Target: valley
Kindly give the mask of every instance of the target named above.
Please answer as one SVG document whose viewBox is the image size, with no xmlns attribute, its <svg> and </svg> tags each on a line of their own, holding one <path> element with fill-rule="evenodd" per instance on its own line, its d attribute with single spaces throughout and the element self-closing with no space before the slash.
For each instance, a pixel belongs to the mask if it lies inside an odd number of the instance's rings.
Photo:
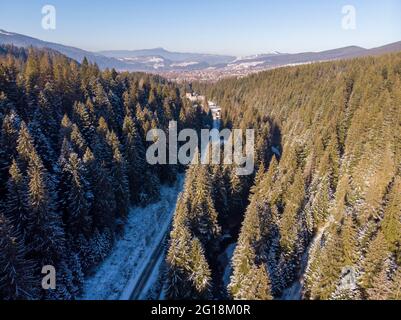
<svg viewBox="0 0 401 320">
<path fill-rule="evenodd" d="M 150 1 L 80 2 L 44 6 L 37 0 L 22 5 L 6 2 L 0 11 L 0 241 L 0 300 L 57 301 L 124 300 L 138 318 L 172 315 L 184 318 L 191 303 L 204 315 L 243 314 L 246 307 L 268 308 L 281 300 L 401 300 L 401 55 L 400 2 L 385 0 L 380 7 L 364 0 L 345 6 L 339 1 L 324 2 L 313 0 L 303 2 L 269 1 Z M 137 305 L 146 307 L 146 316 Z"/>
<path fill-rule="evenodd" d="M 401 42 L 394 43 L 370 49 L 354 46 L 346 47 L 318 52 L 288 53 L 275 52 L 241 57 L 225 55 L 173 52 L 160 48 L 140 50 L 112 50 L 96 52 L 91 52 L 59 44 L 44 41 L 27 36 L 3 30 L 0 30 L 0 44 L 12 44 L 26 48 L 32 46 L 39 48 L 47 48 L 58 51 L 79 62 L 86 57 L 90 62 L 95 63 L 102 69 L 113 68 L 118 71 L 143 72 L 162 75 L 168 79 L 179 83 L 196 81 L 207 82 L 216 82 L 222 79 L 233 77 L 242 78 L 255 73 L 288 66 L 294 66 L 313 63 L 368 56 L 376 56 L 382 54 L 396 52 L 401 50 Z"/>
</svg>

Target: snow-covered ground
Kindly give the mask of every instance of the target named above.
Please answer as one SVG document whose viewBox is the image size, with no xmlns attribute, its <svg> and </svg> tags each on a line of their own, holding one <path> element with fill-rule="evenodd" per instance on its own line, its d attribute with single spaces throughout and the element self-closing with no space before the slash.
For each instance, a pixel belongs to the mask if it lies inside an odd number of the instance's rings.
<svg viewBox="0 0 401 320">
<path fill-rule="evenodd" d="M 199 64 L 199 62 L 195 62 L 195 61 L 193 62 L 188 62 L 174 63 L 169 66 L 173 67 L 185 67 Z"/>
<path fill-rule="evenodd" d="M 224 268 L 223 281 L 225 287 L 227 287 L 228 286 L 230 282 L 230 278 L 232 274 L 232 267 L 231 262 L 237 243 L 232 243 L 227 247 L 225 251 L 219 258 L 219 259 L 222 263 L 226 265 L 225 270 Z"/>
<path fill-rule="evenodd" d="M 257 66 L 265 63 L 265 61 L 255 61 L 251 62 L 244 62 L 237 64 L 229 64 L 228 63 L 227 68 L 232 68 L 233 70 L 248 69 L 252 67 L 256 67 Z"/>
<path fill-rule="evenodd" d="M 168 230 L 174 214 L 177 197 L 182 190 L 184 177 L 180 176 L 176 184 L 172 187 L 163 186 L 161 190 L 161 201 L 143 208 L 138 207 L 131 210 L 127 221 L 123 238 L 118 241 L 109 257 L 99 266 L 94 275 L 85 280 L 84 293 L 81 299 L 86 300 L 112 300 L 127 299 L 127 292 L 133 287 L 143 271 Z"/>
</svg>

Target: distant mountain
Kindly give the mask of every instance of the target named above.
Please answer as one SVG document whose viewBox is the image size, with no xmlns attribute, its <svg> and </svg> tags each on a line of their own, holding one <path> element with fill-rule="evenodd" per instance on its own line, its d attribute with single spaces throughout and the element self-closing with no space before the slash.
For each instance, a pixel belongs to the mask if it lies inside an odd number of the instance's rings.
<svg viewBox="0 0 401 320">
<path fill-rule="evenodd" d="M 141 57 L 146 57 L 153 56 L 160 57 L 171 62 L 179 62 L 183 63 L 187 62 L 206 63 L 211 66 L 215 65 L 220 64 L 228 63 L 233 61 L 237 58 L 233 56 L 218 55 L 208 54 L 188 53 L 172 52 L 166 50 L 162 48 L 154 48 L 156 49 L 134 50 L 130 51 L 126 50 L 116 51 L 102 51 L 98 53 L 100 54 L 109 57 L 120 59 L 129 59 Z"/>
<path fill-rule="evenodd" d="M 373 49 L 371 50 L 356 46 L 345 47 L 336 49 L 319 52 L 308 52 L 292 54 L 283 54 L 279 53 L 275 54 L 259 55 L 251 59 L 247 59 L 237 60 L 230 66 L 247 63 L 253 63 L 258 66 L 271 67 L 284 66 L 284 65 L 308 63 L 312 62 L 327 61 L 334 60 L 351 58 L 361 56 L 368 55 L 369 53 L 374 54 Z M 389 47 L 388 51 L 391 52 L 396 51 L 397 46 Z M 393 51 L 390 49 L 394 49 Z"/>
<path fill-rule="evenodd" d="M 372 49 L 368 50 L 368 54 L 371 55 L 377 55 L 389 53 L 397 52 L 401 51 L 401 41 L 397 42 L 386 45 Z"/>
<path fill-rule="evenodd" d="M 319 52 L 308 52 L 292 54 L 279 53 L 260 55 L 238 59 L 226 65 L 223 69 L 223 73 L 234 75 L 245 75 L 253 72 L 285 66 L 296 65 L 310 63 L 354 58 L 372 55 L 372 56 L 381 54 L 397 52 L 401 51 L 401 41 L 380 47 L 371 49 L 367 49 L 356 46 L 351 46 L 330 50 Z"/>
<path fill-rule="evenodd" d="M 49 48 L 57 51 L 81 63 L 85 56 L 90 62 L 98 64 L 100 68 L 114 68 L 120 70 L 131 70 L 142 67 L 141 65 L 136 66 L 132 65 L 128 65 L 122 62 L 117 59 L 107 57 L 94 53 L 76 48 L 55 43 L 48 42 L 27 36 L 2 30 L 0 28 L 0 44 L 12 44 L 19 47 L 27 47 L 31 46 L 39 48 Z"/>
<path fill-rule="evenodd" d="M 79 62 L 85 57 L 92 63 L 97 63 L 101 69 L 110 68 L 114 68 L 121 71 L 144 71 L 150 72 L 180 70 L 186 70 L 201 69 L 227 63 L 236 59 L 230 56 L 206 54 L 170 52 L 162 48 L 151 49 L 131 51 L 107 51 L 96 53 L 87 51 L 77 48 L 40 40 L 35 38 L 3 30 L 0 29 L 0 44 L 12 44 L 19 47 L 27 47 L 31 46 L 41 48 L 49 48 L 57 51 Z"/>
<path fill-rule="evenodd" d="M 90 62 L 98 64 L 101 69 L 114 68 L 120 71 L 138 71 L 158 73 L 179 73 L 185 78 L 189 72 L 192 78 L 194 72 L 199 74 L 203 77 L 204 73 L 211 73 L 211 78 L 215 77 L 214 72 L 220 77 L 233 75 L 238 76 L 244 75 L 254 72 L 284 66 L 324 61 L 353 58 L 362 56 L 375 55 L 401 51 L 401 41 L 373 49 L 367 49 L 360 47 L 352 46 L 319 52 L 308 52 L 292 54 L 275 52 L 245 57 L 238 57 L 223 55 L 173 52 L 160 48 L 137 50 L 123 50 L 103 51 L 95 53 L 60 44 L 43 41 L 38 39 L 0 29 L 0 44 L 11 44 L 21 47 L 27 47 L 32 46 L 40 48 L 50 48 L 80 62 L 86 57 Z"/>
</svg>

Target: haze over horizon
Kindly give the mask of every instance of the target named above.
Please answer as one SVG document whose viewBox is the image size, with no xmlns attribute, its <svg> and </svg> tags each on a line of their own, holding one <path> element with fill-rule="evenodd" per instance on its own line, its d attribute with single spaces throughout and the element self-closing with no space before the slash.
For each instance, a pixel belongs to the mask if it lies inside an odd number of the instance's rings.
<svg viewBox="0 0 401 320">
<path fill-rule="evenodd" d="M 337 1 L 324 2 L 313 0 L 298 2 L 291 0 L 279 1 L 245 0 L 225 0 L 215 1 L 207 0 L 200 3 L 186 3 L 180 0 L 164 1 L 158 0 L 146 2 L 119 0 L 109 3 L 102 1 L 95 3 L 81 3 L 76 0 L 65 2 L 56 0 L 46 3 L 39 0 L 27 1 L 17 0 L 3 7 L 0 13 L 1 29 L 26 35 L 47 41 L 65 44 L 90 51 L 117 50 L 133 50 L 153 48 L 164 48 L 169 51 L 220 54 L 239 56 L 252 55 L 277 51 L 289 53 L 326 50 L 353 45 L 370 48 L 401 40 L 401 27 L 397 13 L 401 12 L 401 1 L 387 0 L 378 3 L 372 0 Z M 41 24 L 42 15 L 41 10 L 45 4 L 54 5 L 57 11 L 57 26 L 55 30 L 43 30 Z M 342 9 L 344 5 L 353 5 L 356 11 L 356 30 L 344 30 L 341 25 L 343 17 Z"/>
</svg>

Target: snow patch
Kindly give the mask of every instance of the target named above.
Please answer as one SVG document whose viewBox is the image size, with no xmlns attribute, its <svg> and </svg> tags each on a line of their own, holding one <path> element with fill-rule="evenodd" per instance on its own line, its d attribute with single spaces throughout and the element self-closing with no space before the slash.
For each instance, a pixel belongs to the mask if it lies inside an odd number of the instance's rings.
<svg viewBox="0 0 401 320">
<path fill-rule="evenodd" d="M 252 62 L 245 62 L 237 64 L 228 64 L 227 68 L 228 67 L 232 68 L 233 70 L 246 69 L 252 68 L 265 63 L 264 61 L 254 61 Z"/>
<path fill-rule="evenodd" d="M 245 61 L 246 60 L 251 60 L 259 58 L 262 55 L 257 54 L 256 55 L 244 56 L 240 56 L 236 58 L 233 62 Z"/>
<path fill-rule="evenodd" d="M 162 63 L 157 63 L 153 65 L 154 70 L 155 69 L 163 68 L 166 66 Z"/>
<path fill-rule="evenodd" d="M 164 59 L 159 57 L 152 57 L 148 59 L 147 62 L 152 63 L 163 63 L 164 61 Z"/>
<path fill-rule="evenodd" d="M 278 147 L 271 146 L 273 147 L 271 148 L 273 153 L 280 157 L 281 157 L 281 154 L 279 149 L 278 148 Z"/>
<path fill-rule="evenodd" d="M 147 265 L 152 254 L 159 245 L 170 225 L 174 214 L 177 198 L 182 189 L 183 185 L 184 177 L 180 176 L 178 180 L 173 187 L 162 186 L 161 191 L 161 200 L 144 208 L 138 207 L 131 209 L 126 223 L 124 236 L 116 244 L 111 254 L 97 269 L 94 275 L 85 280 L 84 291 L 81 300 L 109 300 L 128 299 L 127 292 L 133 287 Z M 125 291 L 125 297 L 122 296 Z"/>
<path fill-rule="evenodd" d="M 232 269 L 231 261 L 236 247 L 238 243 L 234 243 L 228 246 L 223 254 L 227 260 L 228 262 L 226 265 L 223 276 L 223 282 L 225 287 L 227 287 L 228 286 L 230 282 L 230 278 L 233 270 Z"/>
<path fill-rule="evenodd" d="M 269 56 L 280 55 L 283 53 L 276 51 L 272 51 L 274 52 L 269 52 L 262 54 L 258 54 L 246 56 L 240 56 L 236 57 L 236 59 L 232 62 L 239 62 L 249 60 L 254 60 L 259 58 Z"/>
<path fill-rule="evenodd" d="M 3 31 L 5 30 L 0 30 L 0 34 L 7 35 L 7 36 L 11 36 L 14 34 Z"/>
<path fill-rule="evenodd" d="M 135 57 L 130 57 L 132 58 L 118 58 L 119 61 L 128 62 L 133 61 L 131 62 L 139 61 L 139 58 Z"/>
<path fill-rule="evenodd" d="M 183 62 L 181 63 L 177 63 L 171 64 L 171 67 L 186 67 L 199 64 L 198 62 Z"/>
</svg>

